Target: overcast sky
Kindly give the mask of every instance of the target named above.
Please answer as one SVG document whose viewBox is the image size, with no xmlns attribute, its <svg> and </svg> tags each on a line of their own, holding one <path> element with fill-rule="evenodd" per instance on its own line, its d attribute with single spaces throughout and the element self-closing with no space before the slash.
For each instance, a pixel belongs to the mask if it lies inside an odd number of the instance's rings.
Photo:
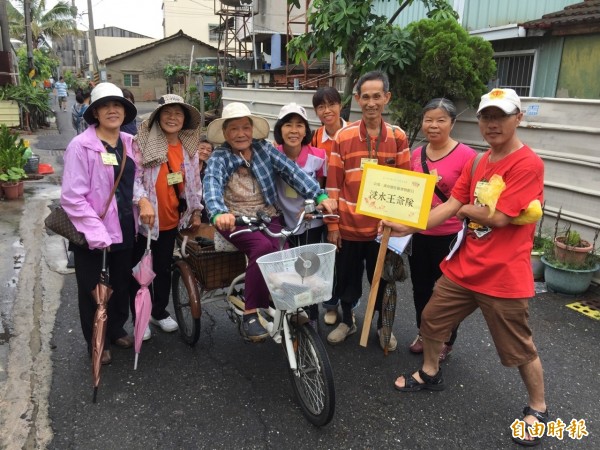
<svg viewBox="0 0 600 450">
<path fill-rule="evenodd" d="M 162 23 L 162 0 L 92 0 L 92 4 L 94 23 L 94 28 L 101 28 L 104 26 L 114 26 L 155 38 L 163 38 Z M 88 30 L 89 26 L 89 21 L 87 13 L 88 9 L 88 4 L 87 0 L 76 0 L 75 3 L 78 9 L 78 28 L 82 30 Z M 47 8 L 50 8 L 56 4 L 58 0 L 46 0 Z M 70 3 L 73 0 L 66 0 Z"/>
</svg>

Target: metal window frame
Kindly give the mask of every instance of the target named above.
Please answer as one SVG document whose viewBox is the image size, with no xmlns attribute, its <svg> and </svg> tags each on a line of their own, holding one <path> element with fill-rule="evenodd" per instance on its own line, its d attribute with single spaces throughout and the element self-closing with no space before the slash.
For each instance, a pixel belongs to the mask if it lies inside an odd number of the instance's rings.
<svg viewBox="0 0 600 450">
<path fill-rule="evenodd" d="M 520 50 L 508 51 L 494 52 L 493 56 L 494 60 L 500 57 L 518 57 L 533 56 L 533 62 L 531 68 L 531 76 L 529 81 L 528 96 L 532 96 L 535 85 L 537 69 L 538 59 L 538 51 L 535 49 L 529 49 L 525 50 Z M 496 80 L 500 79 L 497 77 L 498 73 L 498 70 L 496 74 Z M 494 86 L 497 87 L 509 87 L 507 86 Z"/>
<path fill-rule="evenodd" d="M 139 87 L 140 85 L 140 78 L 139 74 L 133 73 L 123 73 L 123 81 L 124 87 Z M 134 77 L 137 77 L 137 84 L 134 83 Z M 129 84 L 127 81 L 127 77 L 129 77 Z"/>
</svg>

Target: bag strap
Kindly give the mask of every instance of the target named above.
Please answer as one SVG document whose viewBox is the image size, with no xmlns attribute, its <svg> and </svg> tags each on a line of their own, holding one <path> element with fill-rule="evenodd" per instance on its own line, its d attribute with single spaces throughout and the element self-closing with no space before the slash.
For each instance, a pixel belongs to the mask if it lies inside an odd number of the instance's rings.
<svg viewBox="0 0 600 450">
<path fill-rule="evenodd" d="M 485 153 L 486 152 L 481 152 L 477 154 L 473 161 L 473 164 L 471 170 L 471 180 L 474 176 L 474 174 L 477 166 L 479 162 Z"/>
<path fill-rule="evenodd" d="M 103 220 L 107 212 L 111 202 L 115 194 L 123 174 L 125 167 L 127 157 L 125 145 L 123 143 L 123 155 L 121 163 L 120 171 L 114 185 L 105 207 L 103 214 L 100 217 L 101 220 Z"/>
<path fill-rule="evenodd" d="M 423 171 L 423 173 L 428 174 L 430 173 L 426 162 L 426 151 L 427 145 L 426 146 L 422 147 L 421 156 L 421 163 Z M 448 198 L 441 190 L 437 185 L 437 180 L 436 183 L 434 190 L 435 194 L 441 199 L 444 204 L 448 199 Z"/>
</svg>

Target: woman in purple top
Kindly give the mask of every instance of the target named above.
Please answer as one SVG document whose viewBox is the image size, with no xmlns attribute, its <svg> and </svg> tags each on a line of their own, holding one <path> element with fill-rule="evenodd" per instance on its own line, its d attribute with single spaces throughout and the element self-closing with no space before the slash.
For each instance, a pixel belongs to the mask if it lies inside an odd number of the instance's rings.
<svg viewBox="0 0 600 450">
<path fill-rule="evenodd" d="M 73 250 L 81 326 L 89 351 L 91 342 L 96 302 L 91 292 L 98 283 L 102 264 L 102 249 L 109 248 L 108 265 L 113 293 L 108 304 L 107 332 L 105 346 L 102 356 L 102 364 L 108 364 L 112 361 L 110 348 L 111 342 L 122 348 L 130 348 L 134 339 L 123 330 L 129 314 L 129 283 L 131 276 L 131 262 L 138 217 L 138 212 L 133 203 L 133 191 L 135 175 L 138 170 L 134 157 L 132 136 L 119 131 L 123 121 L 130 121 L 138 114 L 135 106 L 123 97 L 122 91 L 112 83 L 99 83 L 91 93 L 91 103 L 82 116 L 90 126 L 70 142 L 66 149 L 60 202 L 76 229 L 85 235 L 89 248 L 83 248 L 70 244 L 69 250 Z M 104 217 L 102 216 L 124 160 L 124 167 L 121 179 Z"/>
<path fill-rule="evenodd" d="M 475 156 L 475 150 L 451 138 L 450 133 L 456 120 L 456 107 L 450 100 L 443 98 L 434 98 L 423 108 L 422 132 L 429 143 L 414 150 L 411 157 L 411 169 L 416 172 L 429 173 L 437 176 L 437 182 L 432 202 L 432 209 L 446 201 L 465 164 Z M 441 275 L 439 265 L 449 252 L 450 246 L 463 225 L 457 218 L 453 217 L 437 227 L 414 234 L 412 240 L 412 253 L 409 257 L 410 271 L 413 288 L 413 294 L 416 316 L 417 327 L 420 328 L 421 315 L 432 294 L 434 284 Z M 440 360 L 444 361 L 451 351 L 457 334 L 455 328 L 449 341 L 445 343 L 440 354 Z M 419 333 L 409 348 L 412 353 L 423 353 L 423 346 Z"/>
</svg>

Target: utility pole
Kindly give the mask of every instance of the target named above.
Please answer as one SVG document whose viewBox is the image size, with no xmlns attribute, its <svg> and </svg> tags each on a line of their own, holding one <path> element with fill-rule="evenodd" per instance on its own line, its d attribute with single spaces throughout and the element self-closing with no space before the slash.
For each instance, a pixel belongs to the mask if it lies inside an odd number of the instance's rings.
<svg viewBox="0 0 600 450">
<path fill-rule="evenodd" d="M 0 29 L 2 41 L 2 46 L 0 50 L 5 51 L 10 51 L 11 47 L 10 40 L 8 20 L 6 6 L 6 0 L 0 0 Z"/>
<path fill-rule="evenodd" d="M 75 0 L 72 0 L 73 16 L 73 26 L 75 33 L 73 36 L 74 41 L 75 61 L 76 72 L 77 76 L 80 76 L 81 70 L 79 55 L 79 37 L 77 33 L 77 20 L 76 22 L 77 10 Z"/>
<path fill-rule="evenodd" d="M 23 0 L 24 12 L 25 28 L 26 40 L 27 54 L 28 70 L 30 71 L 34 69 L 34 65 L 32 37 L 31 20 L 30 0 Z"/>
<path fill-rule="evenodd" d="M 91 50 L 91 55 L 94 73 L 94 77 L 99 76 L 98 59 L 96 50 L 95 31 L 93 19 L 93 15 L 92 0 L 87 0 L 88 7 L 89 29 L 89 35 Z"/>
</svg>

